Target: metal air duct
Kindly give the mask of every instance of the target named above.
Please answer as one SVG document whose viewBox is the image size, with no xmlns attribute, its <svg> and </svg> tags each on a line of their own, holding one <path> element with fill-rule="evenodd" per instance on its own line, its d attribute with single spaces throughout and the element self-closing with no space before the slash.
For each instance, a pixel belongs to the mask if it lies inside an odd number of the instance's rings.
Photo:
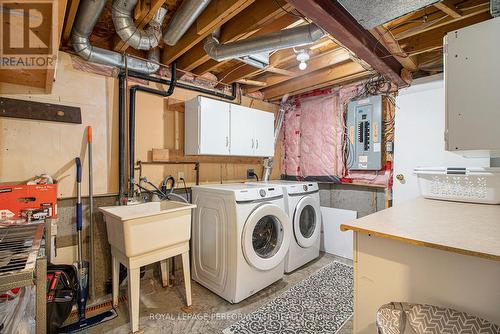
<svg viewBox="0 0 500 334">
<path fill-rule="evenodd" d="M 96 47 L 90 44 L 89 37 L 92 32 L 99 17 L 107 1 L 105 0 L 81 0 L 73 27 L 71 39 L 74 50 L 79 56 L 88 61 L 106 65 L 118 67 L 122 69 L 126 67 L 131 70 L 142 73 L 151 74 L 157 72 L 160 66 L 159 64 L 138 59 L 131 57 L 112 51 Z M 153 49 L 148 56 L 149 59 L 157 61 L 159 59 L 158 50 Z"/>
<path fill-rule="evenodd" d="M 184 0 L 176 12 L 170 23 L 163 36 L 163 40 L 167 45 L 174 46 L 180 39 L 208 5 L 210 2 L 210 0 Z"/>
<path fill-rule="evenodd" d="M 132 15 L 133 11 L 139 0 L 114 0 L 112 7 L 112 18 L 117 33 L 122 40 L 135 49 L 149 50 L 158 46 L 162 35 L 161 28 L 162 23 L 167 11 L 164 7 L 160 7 L 146 29 L 144 30 L 136 28 Z"/>
<path fill-rule="evenodd" d="M 282 49 L 310 44 L 315 42 L 324 36 L 324 32 L 319 27 L 314 24 L 309 24 L 271 33 L 254 38 L 250 38 L 239 41 L 221 44 L 214 35 L 208 37 L 205 41 L 204 48 L 208 55 L 215 60 L 220 61 Z"/>
</svg>

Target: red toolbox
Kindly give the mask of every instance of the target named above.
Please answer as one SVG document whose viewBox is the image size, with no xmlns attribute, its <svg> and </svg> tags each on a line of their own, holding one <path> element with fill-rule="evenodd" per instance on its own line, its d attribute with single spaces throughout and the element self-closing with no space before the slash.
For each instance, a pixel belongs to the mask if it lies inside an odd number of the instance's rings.
<svg viewBox="0 0 500 334">
<path fill-rule="evenodd" d="M 22 218 L 21 211 L 30 209 L 35 210 L 42 210 L 48 214 L 48 217 L 57 217 L 57 184 L 45 184 L 43 185 L 0 185 L 0 220 L 11 219 L 17 219 Z"/>
</svg>

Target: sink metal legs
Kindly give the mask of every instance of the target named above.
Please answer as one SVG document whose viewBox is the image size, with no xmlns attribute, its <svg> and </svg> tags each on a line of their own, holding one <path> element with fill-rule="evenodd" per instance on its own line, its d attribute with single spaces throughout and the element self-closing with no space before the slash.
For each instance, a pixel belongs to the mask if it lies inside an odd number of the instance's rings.
<svg viewBox="0 0 500 334">
<path fill-rule="evenodd" d="M 182 255 L 182 259 L 186 294 L 186 303 L 188 307 L 192 304 L 191 289 L 190 267 L 189 260 L 189 240 L 172 246 L 134 257 L 128 257 L 112 246 L 111 251 L 112 255 L 113 305 L 118 306 L 119 284 L 119 271 L 120 263 L 127 267 L 128 273 L 128 295 L 130 326 L 133 333 L 139 331 L 140 275 L 140 267 L 151 263 L 160 262 L 162 273 L 162 280 L 163 286 L 168 285 L 168 263 L 167 259 L 177 255 Z"/>
</svg>

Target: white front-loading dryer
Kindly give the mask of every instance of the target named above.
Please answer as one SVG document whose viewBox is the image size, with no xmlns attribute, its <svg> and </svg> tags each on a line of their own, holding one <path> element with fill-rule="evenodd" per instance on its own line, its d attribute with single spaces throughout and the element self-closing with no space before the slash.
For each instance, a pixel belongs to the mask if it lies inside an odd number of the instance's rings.
<svg viewBox="0 0 500 334">
<path fill-rule="evenodd" d="M 292 224 L 293 230 L 293 234 L 288 253 L 285 259 L 285 273 L 289 273 L 311 261 L 319 257 L 320 246 L 321 220 L 319 189 L 318 184 L 314 182 L 300 181 L 273 180 L 265 182 L 250 182 L 247 184 L 258 185 L 265 185 L 269 186 L 273 185 L 282 187 L 284 193 L 286 208 Z"/>
<path fill-rule="evenodd" d="M 193 194 L 193 202 L 198 207 L 193 211 L 192 234 L 192 275 L 194 280 L 230 302 L 237 303 L 282 278 L 284 270 L 285 260 L 292 236 L 292 226 L 286 211 L 282 188 L 278 186 L 268 185 L 255 186 L 242 184 L 223 184 L 221 185 L 197 186 L 192 188 Z"/>
</svg>

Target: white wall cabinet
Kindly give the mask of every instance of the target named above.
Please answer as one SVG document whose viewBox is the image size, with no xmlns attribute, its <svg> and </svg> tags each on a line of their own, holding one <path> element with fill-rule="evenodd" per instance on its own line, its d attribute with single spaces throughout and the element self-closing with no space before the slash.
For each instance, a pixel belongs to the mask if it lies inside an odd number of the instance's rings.
<svg viewBox="0 0 500 334">
<path fill-rule="evenodd" d="M 230 105 L 222 101 L 202 97 L 198 96 L 197 98 L 185 102 L 185 155 L 230 155 Z"/>
<path fill-rule="evenodd" d="M 199 96 L 194 99 L 186 102 L 185 115 L 185 154 L 190 155 L 220 155 L 265 157 L 274 155 L 274 114 L 272 113 Z"/>
</svg>

